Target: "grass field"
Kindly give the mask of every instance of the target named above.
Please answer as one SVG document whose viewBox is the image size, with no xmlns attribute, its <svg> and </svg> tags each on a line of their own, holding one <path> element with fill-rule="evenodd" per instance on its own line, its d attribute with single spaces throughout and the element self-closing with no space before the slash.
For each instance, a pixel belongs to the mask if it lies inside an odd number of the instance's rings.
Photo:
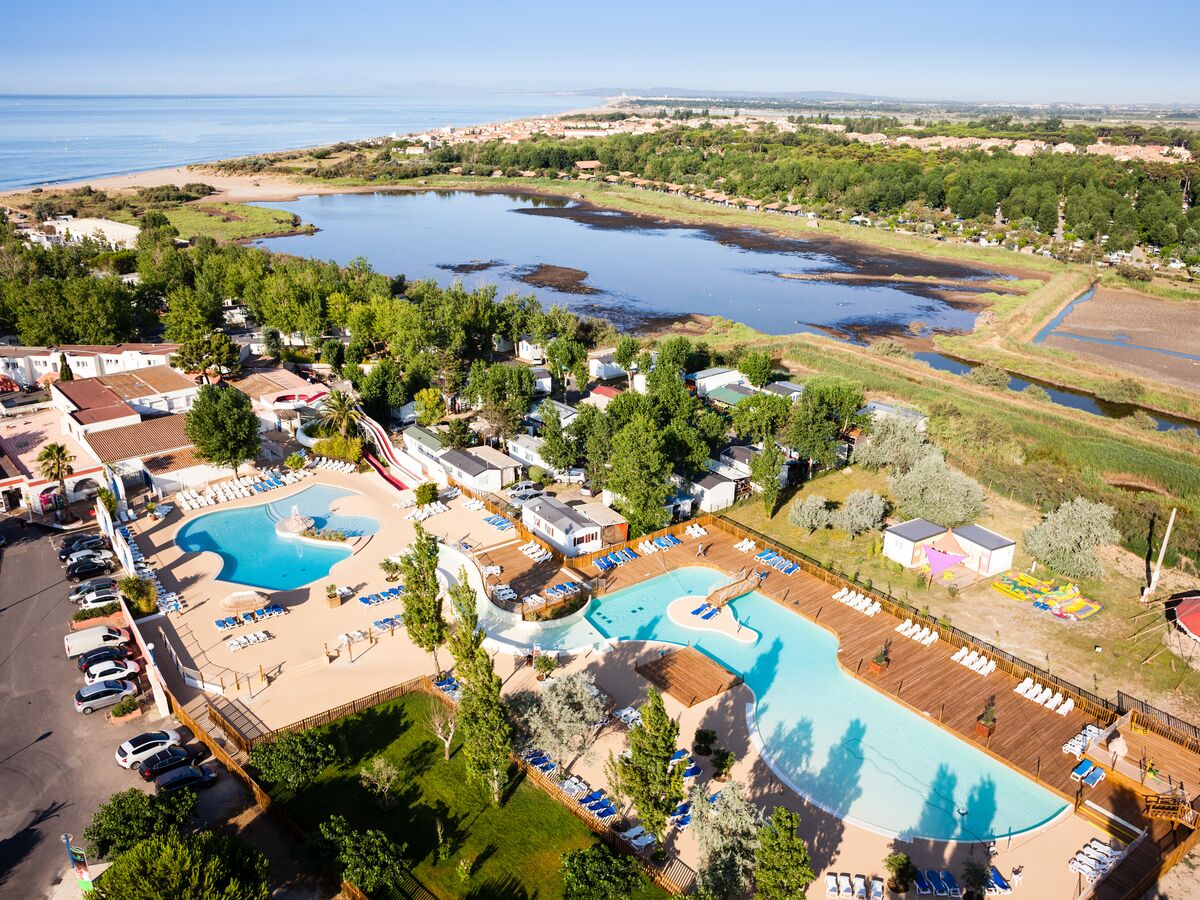
<svg viewBox="0 0 1200 900">
<path fill-rule="evenodd" d="M 343 814 L 353 827 L 381 829 L 407 848 L 405 855 L 417 879 L 443 898 L 561 898 L 560 859 L 565 851 L 589 846 L 597 840 L 582 822 L 543 791 L 524 781 L 515 783 L 501 807 L 493 808 L 484 789 L 469 780 L 457 740 L 450 762 L 444 761 L 442 747 L 421 725 L 433 699 L 417 692 L 348 718 L 322 729 L 345 760 L 323 772 L 314 784 L 286 802 L 287 809 L 301 827 L 310 832 L 331 815 Z M 359 781 L 358 772 L 363 763 L 381 754 L 401 769 L 397 805 L 385 812 Z M 665 893 L 647 882 L 633 897 L 638 900 L 666 897 Z M 448 858 L 439 860 L 436 825 L 440 818 L 449 850 Z M 456 872 L 461 860 L 471 861 L 472 875 L 464 884 Z"/>
<path fill-rule="evenodd" d="M 202 201 L 190 204 L 184 204 L 163 211 L 184 238 L 203 236 L 228 241 L 242 240 L 269 235 L 298 231 L 311 230 L 311 226 L 300 226 L 298 220 L 289 212 L 245 204 Z"/>
<path fill-rule="evenodd" d="M 906 569 L 880 555 L 881 535 L 873 532 L 850 541 L 844 532 L 827 528 L 811 535 L 789 523 L 788 511 L 813 493 L 839 504 L 852 491 L 866 488 L 888 496 L 887 475 L 855 468 L 826 474 L 804 485 L 768 519 L 761 503 L 753 500 L 738 505 L 725 513 L 733 520 L 798 549 L 816 559 L 945 619 L 954 625 L 1087 688 L 1114 698 L 1119 688 L 1192 721 L 1200 720 L 1200 674 L 1165 652 L 1144 666 L 1141 661 L 1157 646 L 1163 630 L 1150 630 L 1142 640 L 1128 639 L 1149 618 L 1131 619 L 1144 609 L 1138 602 L 1141 583 L 1133 573 L 1139 561 L 1132 554 L 1114 550 L 1105 556 L 1106 576 L 1078 582 L 1083 596 L 1103 603 L 1102 611 L 1082 622 L 1064 621 L 1007 597 L 991 587 L 992 578 L 967 587 L 953 597 L 940 585 L 929 586 L 919 573 Z M 1028 572 L 1033 560 L 1024 552 L 1021 534 L 1039 520 L 1037 511 L 989 491 L 986 513 L 978 522 L 1017 541 L 1016 567 Z"/>
</svg>

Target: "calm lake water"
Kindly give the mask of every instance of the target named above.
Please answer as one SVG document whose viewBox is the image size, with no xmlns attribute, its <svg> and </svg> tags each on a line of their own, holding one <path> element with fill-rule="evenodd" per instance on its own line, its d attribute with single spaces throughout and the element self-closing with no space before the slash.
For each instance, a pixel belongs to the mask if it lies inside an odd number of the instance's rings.
<svg viewBox="0 0 1200 900">
<path fill-rule="evenodd" d="M 809 240 L 780 238 L 751 229 L 685 227 L 560 199 L 517 194 L 433 192 L 306 196 L 290 202 L 259 204 L 291 211 L 320 229 L 316 234 L 268 239 L 258 243 L 271 250 L 342 262 L 364 255 L 378 271 L 446 282 L 459 276 L 468 287 L 495 283 L 501 295 L 513 291 L 536 294 L 543 302 L 564 304 L 583 313 L 605 315 L 623 327 L 695 313 L 723 316 L 780 335 L 815 328 L 849 334 L 858 330 L 889 331 L 919 320 L 935 331 L 970 330 L 976 314 L 938 298 L 930 285 L 851 285 L 780 278 L 777 273 L 920 274 L 949 278 L 989 279 L 996 275 L 964 265 L 901 256 L 819 237 Z M 586 293 L 525 283 L 521 277 L 547 264 L 587 273 L 580 286 Z"/>
<path fill-rule="evenodd" d="M 570 95 L 532 94 L 438 95 L 385 97 L 319 96 L 44 96 L 0 95 L 0 189 L 118 174 L 271 151 L 424 130 L 449 125 L 481 124 L 557 112 L 589 105 L 593 100 Z"/>
</svg>

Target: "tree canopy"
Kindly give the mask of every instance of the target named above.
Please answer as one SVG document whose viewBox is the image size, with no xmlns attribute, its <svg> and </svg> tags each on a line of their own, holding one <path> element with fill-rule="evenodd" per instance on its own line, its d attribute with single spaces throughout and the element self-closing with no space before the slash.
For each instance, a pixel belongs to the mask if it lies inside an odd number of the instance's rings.
<svg viewBox="0 0 1200 900">
<path fill-rule="evenodd" d="M 144 839 L 117 857 L 97 882 L 90 896 L 98 900 L 244 900 L 265 900 L 269 895 L 267 880 L 268 865 L 267 858 L 240 838 L 211 831 L 183 835 L 172 829 Z"/>
<path fill-rule="evenodd" d="M 196 455 L 200 458 L 218 465 L 235 469 L 245 462 L 256 458 L 260 450 L 259 421 L 248 396 L 235 388 L 203 384 L 185 417 L 185 430 L 188 438 L 196 448 Z"/>
</svg>

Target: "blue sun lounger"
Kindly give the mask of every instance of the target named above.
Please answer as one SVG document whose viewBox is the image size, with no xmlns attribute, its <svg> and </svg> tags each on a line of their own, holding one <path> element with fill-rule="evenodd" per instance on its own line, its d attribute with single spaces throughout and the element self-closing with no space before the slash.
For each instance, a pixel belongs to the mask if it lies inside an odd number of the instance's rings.
<svg viewBox="0 0 1200 900">
<path fill-rule="evenodd" d="M 712 607 L 709 611 L 700 616 L 701 620 L 707 621 L 715 617 L 720 611 L 720 607 Z"/>
<path fill-rule="evenodd" d="M 706 602 L 701 605 L 695 609 L 691 611 L 691 615 L 695 616 L 699 616 L 703 613 L 709 608 L 709 604 Z"/>
<path fill-rule="evenodd" d="M 390 629 L 392 619 L 386 617 L 386 619 L 376 620 L 372 623 L 374 628 L 381 631 Z"/>
<path fill-rule="evenodd" d="M 604 790 L 593 790 L 590 793 L 583 797 L 578 798 L 577 802 L 581 805 L 587 806 L 588 805 L 595 802 L 604 796 Z"/>
<path fill-rule="evenodd" d="M 688 815 L 691 809 L 691 802 L 683 802 L 674 809 L 671 814 L 672 817 L 680 817 Z"/>
<path fill-rule="evenodd" d="M 626 548 L 623 552 L 626 554 L 630 561 L 640 558 L 639 554 L 637 554 L 633 549 Z"/>
<path fill-rule="evenodd" d="M 962 892 L 957 882 L 952 873 L 947 870 L 942 870 L 940 874 L 941 879 L 947 888 L 951 897 L 962 897 Z"/>
<path fill-rule="evenodd" d="M 994 865 L 990 869 L 991 884 L 1000 894 L 1012 894 L 1012 888 L 996 868 Z"/>
<path fill-rule="evenodd" d="M 534 765 L 538 770 L 544 773 L 549 773 L 553 771 L 557 768 L 557 764 L 547 758 Z"/>
<path fill-rule="evenodd" d="M 800 566 L 795 563 L 790 563 L 785 569 L 781 570 L 786 575 L 790 575 L 799 570 Z"/>
<path fill-rule="evenodd" d="M 918 869 L 915 873 L 914 880 L 918 895 L 932 895 L 933 891 L 931 886 L 923 873 Z"/>
<path fill-rule="evenodd" d="M 676 750 L 669 762 L 674 763 L 688 756 L 687 750 L 681 748 Z"/>
<path fill-rule="evenodd" d="M 683 778 L 690 778 L 698 776 L 701 772 L 701 768 L 698 764 L 692 763 L 683 773 Z"/>
<path fill-rule="evenodd" d="M 938 874 L 935 870 L 927 870 L 926 873 L 927 878 L 933 888 L 935 895 L 943 897 L 949 894 L 948 889 Z"/>
<path fill-rule="evenodd" d="M 1082 783 L 1088 787 L 1094 787 L 1106 777 L 1106 771 L 1101 767 L 1097 766 L 1086 776 L 1082 779 Z"/>
<path fill-rule="evenodd" d="M 218 619 L 213 621 L 215 626 L 219 631 L 224 631 L 227 627 L 223 619 Z"/>
<path fill-rule="evenodd" d="M 678 818 L 674 821 L 675 828 L 682 830 L 687 828 L 690 824 L 692 820 L 691 815 L 685 815 Z"/>
<path fill-rule="evenodd" d="M 597 557 L 594 561 L 594 565 L 602 572 L 607 572 L 612 568 L 612 564 L 608 562 L 605 557 Z"/>
<path fill-rule="evenodd" d="M 624 563 L 626 561 L 615 553 L 608 553 L 607 559 L 614 565 L 618 566 Z"/>
<path fill-rule="evenodd" d="M 1090 761 L 1085 759 L 1074 768 L 1070 774 L 1072 780 L 1079 781 L 1090 775 L 1095 767 L 1095 764 Z"/>
<path fill-rule="evenodd" d="M 368 607 L 372 605 L 371 596 L 361 596 L 358 598 L 360 603 L 361 604 Z"/>
</svg>

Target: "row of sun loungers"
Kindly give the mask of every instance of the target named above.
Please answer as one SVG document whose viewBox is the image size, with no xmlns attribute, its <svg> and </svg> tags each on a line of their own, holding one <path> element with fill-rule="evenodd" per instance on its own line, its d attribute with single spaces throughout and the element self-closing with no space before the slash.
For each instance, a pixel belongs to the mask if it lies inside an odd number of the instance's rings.
<svg viewBox="0 0 1200 900">
<path fill-rule="evenodd" d="M 372 627 L 378 631 L 386 631 L 390 632 L 394 629 L 403 627 L 403 620 L 399 617 L 389 617 L 372 621 Z"/>
<path fill-rule="evenodd" d="M 914 882 L 918 895 L 953 896 L 958 897 L 962 896 L 962 891 L 952 873 L 944 869 L 940 871 L 930 869 L 923 872 L 918 869 L 915 875 Z"/>
<path fill-rule="evenodd" d="M 552 558 L 552 554 L 535 541 L 530 541 L 521 547 L 520 551 L 535 563 L 542 563 Z"/>
<path fill-rule="evenodd" d="M 116 529 L 125 540 L 135 564 L 135 572 L 138 577 L 148 580 L 154 589 L 158 610 L 163 613 L 181 612 L 183 607 L 183 597 L 175 592 L 169 591 L 164 587 L 157 573 L 145 557 L 142 550 L 136 542 L 130 529 L 123 525 L 119 525 Z"/>
<path fill-rule="evenodd" d="M 476 499 L 470 499 L 463 504 L 463 508 L 469 511 L 478 511 L 485 508 L 485 504 L 482 500 Z"/>
<path fill-rule="evenodd" d="M 627 727 L 631 728 L 641 724 L 642 721 L 640 712 L 632 707 L 627 706 L 614 712 L 613 717 L 619 721 Z"/>
<path fill-rule="evenodd" d="M 868 884 L 864 875 L 857 874 L 852 877 L 849 873 L 826 873 L 826 897 L 833 898 L 852 898 L 852 900 L 865 900 L 868 896 Z M 870 883 L 870 900 L 881 900 L 884 896 L 884 880 L 876 876 Z"/>
<path fill-rule="evenodd" d="M 699 618 L 704 621 L 708 621 L 716 617 L 720 612 L 720 607 L 713 606 L 706 602 L 691 611 L 691 615 Z"/>
<path fill-rule="evenodd" d="M 181 491 L 176 494 L 177 503 L 185 512 L 237 499 L 246 498 L 297 482 L 312 473 L 304 470 L 286 473 L 281 473 L 276 470 L 269 470 L 259 475 L 243 477 L 210 487 L 202 493 L 191 490 Z"/>
<path fill-rule="evenodd" d="M 1035 682 L 1031 677 L 1027 677 L 1014 689 L 1015 693 L 1051 710 L 1055 711 L 1060 715 L 1064 716 L 1074 708 L 1074 698 L 1065 698 L 1061 692 L 1055 692 L 1051 687 L 1043 687 Z"/>
<path fill-rule="evenodd" d="M 630 549 L 626 548 L 608 553 L 595 559 L 593 564 L 602 572 L 607 572 L 627 562 L 633 561 L 639 558 L 639 554 Z M 681 543 L 676 540 L 676 543 Z"/>
<path fill-rule="evenodd" d="M 691 524 L 685 530 L 686 534 L 694 538 L 699 538 L 707 535 L 707 530 L 697 524 Z"/>
<path fill-rule="evenodd" d="M 546 596 L 552 600 L 561 600 L 576 595 L 582 590 L 582 586 L 575 582 L 568 582 L 546 589 Z"/>
<path fill-rule="evenodd" d="M 358 597 L 360 603 L 364 606 L 372 606 L 387 602 L 397 598 L 403 593 L 404 589 L 403 584 L 380 592 Z"/>
<path fill-rule="evenodd" d="M 484 577 L 495 576 L 499 576 L 502 572 L 502 566 L 498 565 L 484 565 L 481 570 Z"/>
<path fill-rule="evenodd" d="M 507 584 L 498 584 L 492 587 L 492 594 L 493 598 L 503 601 L 510 602 L 515 601 L 519 595 Z"/>
<path fill-rule="evenodd" d="M 1084 759 L 1071 771 L 1071 780 L 1079 781 L 1083 784 L 1089 787 L 1094 787 L 1106 778 L 1106 772 L 1102 767 L 1095 765 L 1092 761 Z"/>
<path fill-rule="evenodd" d="M 938 640 L 938 632 L 926 626 L 921 626 L 909 619 L 895 628 L 898 633 L 915 641 L 925 646 L 929 646 Z"/>
<path fill-rule="evenodd" d="M 435 502 L 419 508 L 410 513 L 406 517 L 407 520 L 423 521 L 435 515 L 448 511 L 449 507 L 440 501 Z"/>
<path fill-rule="evenodd" d="M 1082 875 L 1092 882 L 1106 873 L 1123 858 L 1123 851 L 1111 847 L 1098 839 L 1092 838 L 1068 863 L 1068 868 L 1072 871 Z"/>
<path fill-rule="evenodd" d="M 220 619 L 214 620 L 214 624 L 218 631 L 224 631 L 233 629 L 246 625 L 251 625 L 284 614 L 284 608 L 276 604 L 271 604 L 250 612 L 245 612 L 237 616 L 231 616 Z"/>
<path fill-rule="evenodd" d="M 499 515 L 492 515 L 484 520 L 487 524 L 491 525 L 501 531 L 507 531 L 514 527 L 513 523 L 504 517 Z"/>
<path fill-rule="evenodd" d="M 434 685 L 453 700 L 457 702 L 461 697 L 462 685 L 451 675 L 447 675 L 439 679 L 434 681 Z"/>
<path fill-rule="evenodd" d="M 990 675 L 996 668 L 995 661 L 976 651 L 963 646 L 950 658 L 954 661 L 960 663 L 969 669 L 983 676 Z"/>
<path fill-rule="evenodd" d="M 226 643 L 228 648 L 232 651 L 237 651 L 253 644 L 261 643 L 270 640 L 272 636 L 266 630 L 262 630 L 229 639 Z"/>
<path fill-rule="evenodd" d="M 768 549 L 759 552 L 755 555 L 755 559 L 776 569 L 786 575 L 791 575 L 800 569 L 800 566 L 772 550 Z"/>
<path fill-rule="evenodd" d="M 1062 745 L 1062 751 L 1073 755 L 1080 760 L 1091 744 L 1098 740 L 1103 732 L 1095 725 L 1087 724 L 1077 735 Z"/>
<path fill-rule="evenodd" d="M 315 468 L 322 468 L 345 473 L 354 473 L 357 469 L 357 465 L 351 462 L 328 458 L 320 457 L 314 457 L 313 464 Z"/>
<path fill-rule="evenodd" d="M 406 497 L 392 504 L 392 508 L 398 510 L 402 510 L 411 508 L 415 506 L 416 502 L 414 497 Z"/>
<path fill-rule="evenodd" d="M 734 549 L 735 549 L 741 552 L 757 552 L 757 545 L 752 539 L 746 538 L 734 545 Z"/>
<path fill-rule="evenodd" d="M 347 646 L 360 641 L 367 640 L 369 636 L 367 632 L 362 630 L 355 630 L 355 631 L 339 635 L 338 641 L 340 645 Z"/>
<path fill-rule="evenodd" d="M 862 594 L 843 587 L 833 594 L 833 599 L 864 613 L 871 618 L 881 610 L 881 604 Z"/>
</svg>

